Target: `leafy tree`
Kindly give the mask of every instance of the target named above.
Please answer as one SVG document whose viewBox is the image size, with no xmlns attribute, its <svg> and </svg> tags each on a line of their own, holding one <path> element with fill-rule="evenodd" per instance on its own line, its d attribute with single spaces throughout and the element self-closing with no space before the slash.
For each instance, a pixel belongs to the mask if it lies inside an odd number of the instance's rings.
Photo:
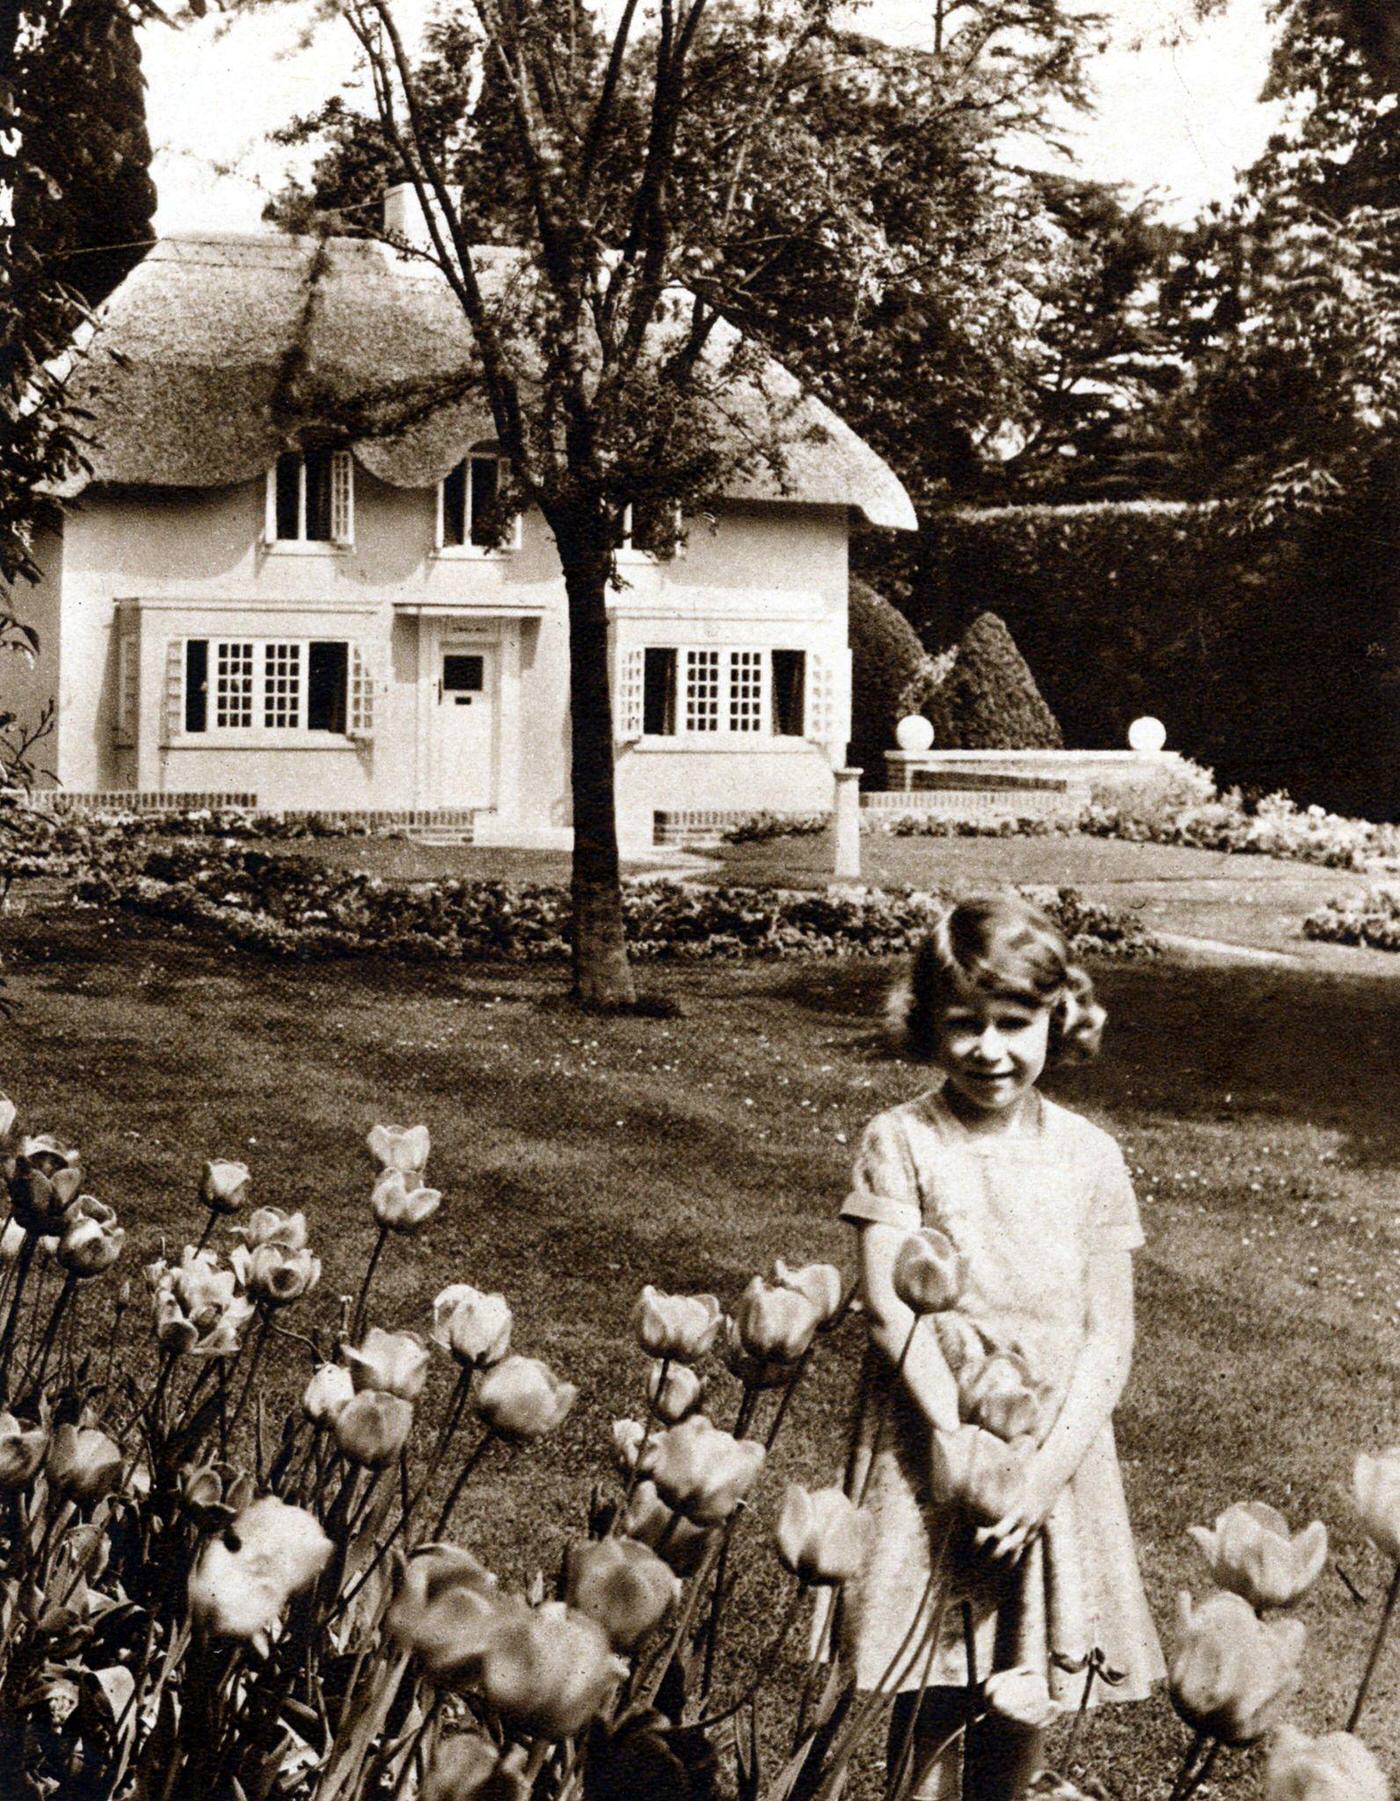
<svg viewBox="0 0 1400 1801">
<path fill-rule="evenodd" d="M 1061 733 L 1005 623 L 995 614 L 985 611 L 977 616 L 959 641 L 956 662 L 927 707 L 935 728 L 935 742 L 948 749 L 1058 749 L 1064 747 Z"/>
<path fill-rule="evenodd" d="M 883 754 L 894 747 L 894 730 L 904 711 L 904 697 L 926 660 L 918 635 L 905 617 L 865 581 L 852 580 L 849 597 L 849 637 L 852 654 L 852 733 L 849 748 L 850 761 L 863 770 L 867 786 L 883 787 Z"/>
</svg>

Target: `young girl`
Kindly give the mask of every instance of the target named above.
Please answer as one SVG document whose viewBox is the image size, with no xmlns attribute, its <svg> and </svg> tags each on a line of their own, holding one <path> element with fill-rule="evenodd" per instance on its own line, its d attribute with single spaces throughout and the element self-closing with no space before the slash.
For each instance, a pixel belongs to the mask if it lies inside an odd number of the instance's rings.
<svg viewBox="0 0 1400 1801">
<path fill-rule="evenodd" d="M 1083 1660 L 1095 1649 L 1124 1679 L 1114 1688 L 1095 1684 L 1093 1699 L 1142 1699 L 1164 1666 L 1141 1586 L 1110 1423 L 1129 1371 L 1133 1337 L 1131 1252 L 1144 1241 L 1123 1155 L 1108 1134 L 1039 1094 L 1036 1084 L 1048 1062 L 1095 1055 L 1105 1016 L 1057 927 L 1014 896 L 974 897 L 954 907 L 919 948 L 900 1008 L 909 1050 L 942 1071 L 941 1084 L 876 1117 L 864 1131 L 843 1216 L 859 1228 L 863 1296 L 872 1344 L 865 1418 L 872 1425 L 856 1480 L 877 1520 L 865 1569 L 844 1591 L 839 1638 L 861 1688 L 896 1692 L 890 1740 L 892 1761 L 912 1734 L 917 1796 L 956 1797 L 964 1757 L 967 1795 L 979 1801 L 1013 1801 L 1039 1749 L 1035 1731 L 990 1717 L 956 1742 L 966 1711 L 969 1654 L 980 1682 L 997 1670 L 1025 1664 L 1044 1672 L 1054 1698 L 1077 1705 L 1085 1681 Z M 932 1317 L 919 1324 L 893 1288 L 894 1262 L 910 1228 L 937 1227 L 963 1257 L 958 1331 L 984 1355 L 1010 1350 L 1022 1357 L 1044 1401 L 1021 1488 L 1004 1516 L 975 1532 L 934 1495 L 939 1435 L 959 1428 L 959 1387 Z M 949 1577 L 936 1644 L 930 1644 L 940 1585 L 930 1580 L 941 1555 Z"/>
</svg>

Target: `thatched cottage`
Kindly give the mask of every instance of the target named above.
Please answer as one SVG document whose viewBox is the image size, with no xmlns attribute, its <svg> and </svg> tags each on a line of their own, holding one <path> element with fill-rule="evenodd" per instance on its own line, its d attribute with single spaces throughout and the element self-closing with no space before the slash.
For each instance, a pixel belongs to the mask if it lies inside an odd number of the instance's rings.
<svg viewBox="0 0 1400 1801">
<path fill-rule="evenodd" d="M 567 626 L 563 580 L 544 519 L 529 513 L 502 530 L 494 506 L 499 470 L 480 398 L 450 400 L 404 430 L 329 447 L 308 429 L 329 399 L 462 368 L 472 348 L 463 316 L 439 273 L 374 241 L 262 235 L 163 238 L 106 303 L 79 378 L 94 444 L 90 470 L 70 485 L 62 534 L 41 551 L 46 577 L 25 610 L 41 632 L 45 688 L 58 702 L 53 772 L 68 791 L 254 795 L 261 807 L 475 815 L 478 839 L 504 843 L 567 843 L 569 816 Z M 784 418 L 791 444 L 781 475 L 747 475 L 705 521 L 690 521 L 677 555 L 626 548 L 611 608 L 619 829 L 624 845 L 649 843 L 657 810 L 825 808 L 848 739 L 847 545 L 853 517 L 905 529 L 916 523 L 908 498 L 885 464 L 821 404 L 805 398 Z"/>
</svg>

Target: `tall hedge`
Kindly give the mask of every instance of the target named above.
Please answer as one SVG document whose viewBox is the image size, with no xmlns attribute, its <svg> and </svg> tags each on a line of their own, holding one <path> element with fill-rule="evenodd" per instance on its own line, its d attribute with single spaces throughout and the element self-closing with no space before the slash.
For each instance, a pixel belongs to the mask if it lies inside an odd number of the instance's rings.
<svg viewBox="0 0 1400 1801">
<path fill-rule="evenodd" d="M 849 760 L 864 771 L 862 786 L 884 786 L 883 754 L 895 746 L 894 731 L 899 719 L 901 694 L 923 663 L 924 651 L 917 634 L 907 619 L 867 583 L 853 579 L 849 596 L 849 640 L 852 652 L 852 720 Z"/>
<path fill-rule="evenodd" d="M 955 664 L 926 709 L 935 726 L 935 743 L 949 749 L 1062 749 L 1062 734 L 1008 628 L 996 614 L 985 612 L 978 615 L 960 639 Z"/>
</svg>

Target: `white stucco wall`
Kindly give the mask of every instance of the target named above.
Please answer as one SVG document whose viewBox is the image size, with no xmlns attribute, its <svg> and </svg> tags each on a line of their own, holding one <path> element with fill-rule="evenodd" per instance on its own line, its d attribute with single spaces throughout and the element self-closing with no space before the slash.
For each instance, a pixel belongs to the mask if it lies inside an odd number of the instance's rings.
<svg viewBox="0 0 1400 1801">
<path fill-rule="evenodd" d="M 263 542 L 265 495 L 262 481 L 218 491 L 89 491 L 69 514 L 62 566 L 62 616 L 54 631 L 61 726 L 57 774 L 70 789 L 247 790 L 268 807 L 403 808 L 451 805 L 433 774 L 438 643 L 449 633 L 493 646 L 500 673 L 496 704 L 496 810 L 527 825 L 568 824 L 567 618 L 563 585 L 549 532 L 538 516 L 526 517 L 519 550 L 486 558 L 434 552 L 435 495 L 387 487 L 356 466 L 353 549 L 267 547 Z M 817 649 L 844 668 L 847 578 L 845 509 L 740 502 L 713 523 L 691 521 L 682 554 L 664 563 L 624 561 L 625 586 L 613 601 L 615 666 L 629 649 L 651 644 L 705 643 Z M 186 636 L 346 638 L 365 648 L 380 681 L 372 743 L 359 745 L 329 734 L 292 742 L 167 730 L 167 645 Z M 651 742 L 619 749 L 619 807 L 636 842 L 655 807 L 817 807 L 830 802 L 830 764 L 844 749 L 785 740 L 700 750 Z M 132 628 L 139 641 L 139 727 L 130 746 L 116 742 L 117 637 Z"/>
</svg>

